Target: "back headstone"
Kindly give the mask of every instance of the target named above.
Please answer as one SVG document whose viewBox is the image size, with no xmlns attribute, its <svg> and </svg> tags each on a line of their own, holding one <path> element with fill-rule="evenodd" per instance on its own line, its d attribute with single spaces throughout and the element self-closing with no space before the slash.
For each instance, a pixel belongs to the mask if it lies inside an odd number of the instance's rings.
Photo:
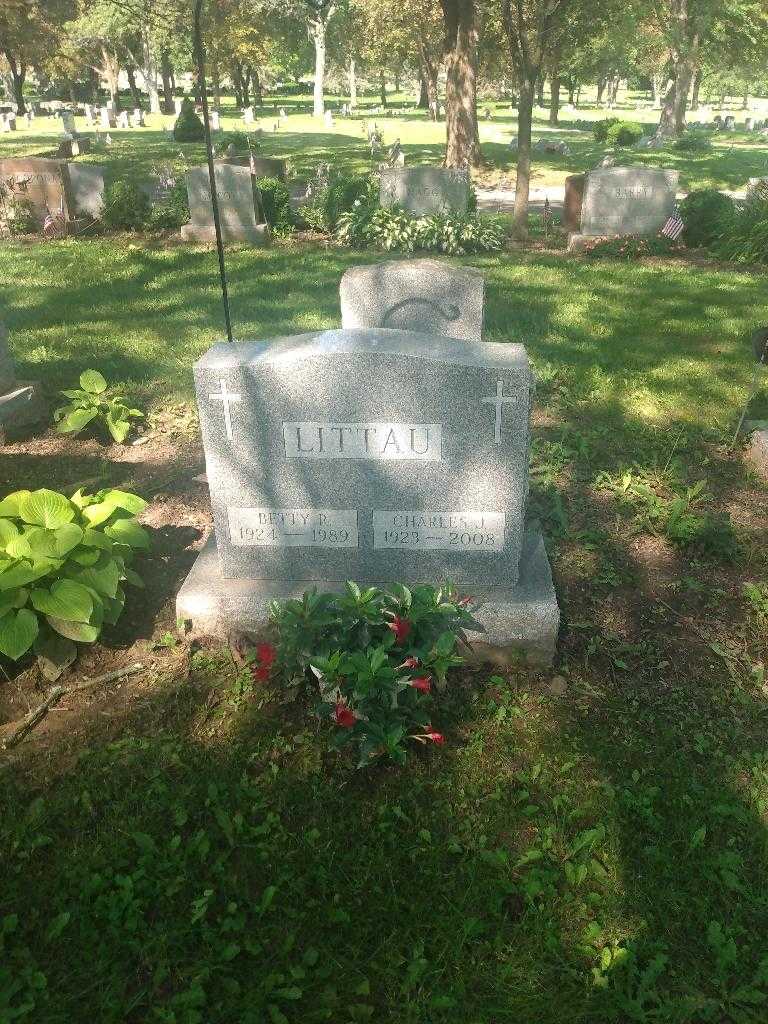
<svg viewBox="0 0 768 1024">
<path fill-rule="evenodd" d="M 131 126 L 135 128 L 141 127 L 145 127 L 145 118 L 143 108 L 135 108 L 132 113 L 130 120 L 131 120 Z"/>
<path fill-rule="evenodd" d="M 77 134 L 75 118 L 73 113 L 68 110 L 63 110 L 61 113 L 61 122 L 63 131 L 73 136 Z"/>
<path fill-rule="evenodd" d="M 734 115 L 726 115 L 724 122 L 724 126 L 725 130 L 730 131 L 736 131 L 736 123 Z"/>
<path fill-rule="evenodd" d="M 255 120 L 254 112 L 253 107 L 246 107 L 243 111 L 243 120 L 246 125 L 250 125 L 254 124 Z"/>
<path fill-rule="evenodd" d="M 222 236 L 225 241 L 248 242 L 258 245 L 268 244 L 270 237 L 268 225 L 261 220 L 261 208 L 260 195 L 250 168 L 218 161 L 215 165 L 216 183 Z M 182 239 L 193 241 L 215 241 L 215 233 L 208 167 L 190 168 L 186 173 L 186 180 L 191 221 L 181 228 Z"/>
<path fill-rule="evenodd" d="M 676 189 L 679 175 L 677 171 L 638 166 L 597 169 L 588 172 L 582 205 L 580 234 L 569 237 L 569 248 L 572 252 L 580 247 L 583 239 L 606 236 L 649 235 L 659 231 L 674 210 Z"/>
<path fill-rule="evenodd" d="M 573 232 L 579 232 L 581 225 L 581 216 L 586 177 L 585 173 L 568 176 L 565 180 L 564 199 L 562 223 L 564 229 Z"/>
<path fill-rule="evenodd" d="M 68 168 L 74 206 L 75 210 L 79 213 L 85 214 L 95 219 L 99 219 L 103 210 L 105 186 L 103 171 L 101 167 L 93 164 L 73 163 Z"/>
<path fill-rule="evenodd" d="M 287 180 L 286 162 L 282 160 L 251 155 L 249 162 L 252 173 L 256 178 L 267 177 L 276 178 L 284 182 Z"/>
<path fill-rule="evenodd" d="M 181 113 L 182 106 L 183 102 L 183 98 L 174 98 L 174 110 L 177 115 Z"/>
<path fill-rule="evenodd" d="M 0 322 L 0 445 L 12 437 L 19 431 L 42 420 L 48 413 L 39 382 L 18 381 L 9 348 L 7 331 L 4 325 Z"/>
<path fill-rule="evenodd" d="M 105 129 L 108 129 L 117 127 L 117 120 L 114 111 L 107 106 L 100 108 L 99 115 L 100 126 Z"/>
<path fill-rule="evenodd" d="M 62 161 L 32 158 L 0 160 L 0 179 L 7 183 L 17 197 L 28 201 L 31 205 L 36 218 L 41 226 L 48 212 L 54 215 L 62 215 L 66 221 L 73 217 L 73 203 L 68 169 L 68 165 Z"/>
<path fill-rule="evenodd" d="M 210 112 L 209 116 L 210 120 L 210 124 L 211 130 L 216 131 L 221 130 L 221 117 L 219 112 L 214 110 Z"/>
<path fill-rule="evenodd" d="M 121 111 L 117 116 L 116 123 L 116 127 L 123 129 L 126 129 L 130 127 L 129 116 L 127 111 Z"/>
<path fill-rule="evenodd" d="M 480 341 L 482 337 L 484 306 L 484 280 L 481 274 L 472 270 L 454 267 L 445 262 L 433 259 L 395 260 L 351 268 L 342 275 L 340 290 L 342 328 L 384 328 L 424 332 L 465 341 Z"/>
<path fill-rule="evenodd" d="M 380 203 L 385 207 L 399 205 L 414 216 L 421 216 L 442 212 L 453 212 L 466 213 L 469 205 L 470 187 L 468 170 L 423 166 L 382 168 L 380 182 Z"/>
</svg>

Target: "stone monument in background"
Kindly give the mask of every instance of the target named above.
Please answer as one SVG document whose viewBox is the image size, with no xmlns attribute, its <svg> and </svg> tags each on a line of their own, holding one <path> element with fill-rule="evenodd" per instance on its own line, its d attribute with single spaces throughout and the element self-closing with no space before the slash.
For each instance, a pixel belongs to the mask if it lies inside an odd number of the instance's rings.
<svg viewBox="0 0 768 1024">
<path fill-rule="evenodd" d="M 250 168 L 218 161 L 215 165 L 215 171 L 222 235 L 224 242 L 248 242 L 255 245 L 267 245 L 270 240 L 270 231 L 264 217 L 260 194 Z M 188 241 L 215 241 L 215 232 L 208 166 L 192 168 L 185 173 L 191 221 L 181 227 L 181 237 Z"/>
<path fill-rule="evenodd" d="M 652 235 L 660 230 L 675 209 L 675 197 L 679 175 L 677 171 L 640 166 L 597 168 L 588 172 L 582 200 L 580 230 L 569 237 L 568 251 L 574 251 L 591 239 L 603 237 Z"/>
</svg>

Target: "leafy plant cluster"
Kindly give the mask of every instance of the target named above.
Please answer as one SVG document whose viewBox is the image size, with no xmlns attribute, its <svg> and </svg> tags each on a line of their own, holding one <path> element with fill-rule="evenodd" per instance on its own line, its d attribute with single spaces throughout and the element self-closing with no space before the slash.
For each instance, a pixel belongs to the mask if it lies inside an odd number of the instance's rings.
<svg viewBox="0 0 768 1024">
<path fill-rule="evenodd" d="M 675 255 L 682 251 L 684 247 L 681 243 L 660 234 L 648 237 L 630 236 L 621 236 L 616 238 L 600 239 L 585 245 L 583 251 L 584 255 L 591 258 L 612 258 L 630 260 L 650 256 L 670 256 Z"/>
<path fill-rule="evenodd" d="M 54 419 L 59 433 L 77 434 L 89 424 L 95 421 L 106 429 L 116 443 L 124 443 L 131 427 L 131 419 L 143 418 L 143 414 L 140 410 L 128 407 L 120 395 L 107 396 L 108 383 L 98 370 L 90 369 L 83 372 L 79 378 L 80 388 L 62 391 L 69 402 L 55 410 Z"/>
<path fill-rule="evenodd" d="M 400 207 L 381 207 L 377 196 L 373 202 L 358 200 L 352 210 L 340 217 L 336 237 L 342 244 L 357 248 L 371 248 L 408 253 L 419 251 L 456 255 L 500 251 L 506 242 L 506 231 L 502 219 L 471 213 L 439 213 L 416 218 Z"/>
<path fill-rule="evenodd" d="M 257 179 L 256 183 L 260 191 L 265 218 L 271 229 L 278 235 L 290 233 L 294 226 L 294 219 L 290 204 L 290 194 L 287 185 L 279 179 L 274 177 L 262 177 Z"/>
<path fill-rule="evenodd" d="M 176 142 L 198 142 L 203 140 L 205 136 L 205 131 L 203 122 L 195 111 L 193 102 L 188 98 L 183 100 L 180 112 L 174 125 L 173 135 Z"/>
<path fill-rule="evenodd" d="M 32 203 L 0 182 L 0 225 L 9 236 L 14 237 L 33 233 L 39 230 L 41 226 L 36 216 Z"/>
<path fill-rule="evenodd" d="M 699 131 L 691 130 L 686 132 L 672 143 L 672 148 L 680 152 L 699 153 L 709 152 L 712 148 L 712 142 L 709 136 L 705 132 Z"/>
<path fill-rule="evenodd" d="M 471 616 L 471 597 L 460 597 L 453 588 L 394 586 L 388 591 L 373 587 L 364 590 L 349 581 L 343 594 L 309 592 L 300 600 L 272 603 L 271 614 L 277 636 L 275 649 L 263 644 L 256 651 L 256 677 L 261 679 L 273 672 L 294 693 L 312 678 L 320 699 L 316 707 L 317 714 L 335 725 L 334 748 L 355 744 L 359 752 L 358 766 L 363 768 L 382 756 L 403 764 L 408 741 L 443 743 L 443 736 L 432 727 L 436 697 L 445 690 L 448 669 L 463 662 L 456 650 L 458 640 L 466 643 L 466 630 L 480 629 Z"/>
<path fill-rule="evenodd" d="M 358 200 L 366 198 L 369 202 L 374 195 L 378 198 L 378 181 L 373 175 L 349 175 L 332 168 L 327 163 L 318 167 L 316 173 L 307 190 L 306 202 L 299 208 L 299 214 L 312 229 L 332 234 L 337 228 L 342 215 L 350 211 Z"/>
<path fill-rule="evenodd" d="M 135 553 L 150 548 L 149 534 L 134 519 L 147 505 L 138 495 L 109 488 L 89 496 L 79 490 L 70 498 L 49 489 L 33 491 L 23 490 L 8 494 L 0 504 L 0 653 L 16 661 L 33 648 L 39 656 L 57 664 L 67 664 L 74 658 L 76 642 L 94 643 L 105 624 L 117 623 L 126 601 L 122 583 L 142 587 L 141 577 L 130 567 Z"/>
<path fill-rule="evenodd" d="M 719 225 L 720 231 L 709 247 L 714 254 L 726 260 L 738 263 L 768 263 L 768 198 L 756 193 L 748 198 L 743 204 L 734 204 L 730 214 L 722 218 Z"/>
<path fill-rule="evenodd" d="M 725 223 L 732 216 L 734 209 L 734 202 L 730 197 L 714 189 L 698 189 L 689 193 L 680 203 L 680 215 L 685 225 L 683 237 L 688 246 L 707 246 L 713 243 L 722 231 Z"/>
<path fill-rule="evenodd" d="M 659 481 L 646 479 L 631 471 L 626 471 L 617 481 L 602 473 L 598 478 L 598 483 L 613 490 L 620 504 L 632 510 L 637 515 L 640 528 L 664 535 L 673 543 L 683 548 L 694 547 L 715 558 L 730 559 L 738 554 L 739 546 L 728 515 L 720 515 L 709 511 L 706 507 L 709 500 L 704 479 L 690 486 L 666 485 Z"/>
<path fill-rule="evenodd" d="M 182 177 L 170 188 L 168 196 L 162 202 L 152 205 L 149 196 L 137 183 L 130 181 L 116 181 L 106 187 L 101 218 L 104 225 L 108 230 L 138 231 L 143 230 L 175 230 L 188 221 L 190 216 L 185 182 Z"/>
<path fill-rule="evenodd" d="M 583 125 L 586 130 L 591 128 L 595 141 L 600 142 L 606 142 L 609 129 L 614 125 L 620 122 L 621 119 L 616 117 L 609 117 L 592 123 L 580 122 L 579 127 Z"/>
</svg>

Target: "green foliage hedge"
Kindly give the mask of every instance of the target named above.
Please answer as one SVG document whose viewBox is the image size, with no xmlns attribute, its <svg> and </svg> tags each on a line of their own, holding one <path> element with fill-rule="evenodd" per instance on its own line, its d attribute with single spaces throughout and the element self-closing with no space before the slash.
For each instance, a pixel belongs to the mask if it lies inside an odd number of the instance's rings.
<svg viewBox="0 0 768 1024">
<path fill-rule="evenodd" d="M 203 123 L 196 113 L 193 104 L 190 99 L 185 99 L 183 103 L 173 130 L 174 139 L 179 142 L 196 142 L 201 141 L 206 137 Z"/>
<path fill-rule="evenodd" d="M 128 181 L 115 181 L 105 189 L 104 205 L 102 213 L 102 220 L 106 228 L 113 230 L 139 230 L 144 227 L 150 214 L 150 200 L 146 193 L 135 183 Z"/>
<path fill-rule="evenodd" d="M 734 204 L 732 212 L 721 220 L 719 234 L 710 247 L 713 253 L 727 260 L 739 263 L 768 263 L 768 200 L 754 197 L 740 206 Z"/>
<path fill-rule="evenodd" d="M 615 124 L 619 123 L 621 119 L 614 117 L 610 117 L 602 120 L 594 122 L 592 126 L 592 130 L 595 141 L 600 142 L 605 142 L 607 138 L 609 129 Z"/>
<path fill-rule="evenodd" d="M 688 246 L 709 246 L 723 230 L 725 220 L 733 214 L 734 204 L 730 197 L 714 189 L 699 189 L 691 192 L 680 202 L 680 215 L 686 225 L 682 236 Z"/>
<path fill-rule="evenodd" d="M 606 135 L 606 140 L 609 145 L 613 147 L 624 147 L 632 145 L 641 139 L 644 132 L 643 127 L 640 123 L 617 120 L 608 127 Z"/>
<path fill-rule="evenodd" d="M 262 177 L 257 179 L 256 183 L 260 191 L 264 213 L 268 225 L 279 233 L 289 230 L 293 224 L 293 216 L 290 205 L 290 193 L 285 183 L 275 177 Z"/>
</svg>

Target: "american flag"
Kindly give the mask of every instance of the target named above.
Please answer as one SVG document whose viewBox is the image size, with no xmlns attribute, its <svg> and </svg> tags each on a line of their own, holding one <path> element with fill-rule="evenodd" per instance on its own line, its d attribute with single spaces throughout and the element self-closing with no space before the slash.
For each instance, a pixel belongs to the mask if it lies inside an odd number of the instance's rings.
<svg viewBox="0 0 768 1024">
<path fill-rule="evenodd" d="M 46 210 L 46 215 L 43 222 L 43 234 L 47 236 L 52 234 L 55 230 L 56 224 L 50 210 Z"/>
<path fill-rule="evenodd" d="M 661 234 L 673 240 L 677 240 L 683 232 L 685 225 L 679 214 L 679 210 L 675 208 L 674 212 L 665 223 L 661 230 Z"/>
</svg>

